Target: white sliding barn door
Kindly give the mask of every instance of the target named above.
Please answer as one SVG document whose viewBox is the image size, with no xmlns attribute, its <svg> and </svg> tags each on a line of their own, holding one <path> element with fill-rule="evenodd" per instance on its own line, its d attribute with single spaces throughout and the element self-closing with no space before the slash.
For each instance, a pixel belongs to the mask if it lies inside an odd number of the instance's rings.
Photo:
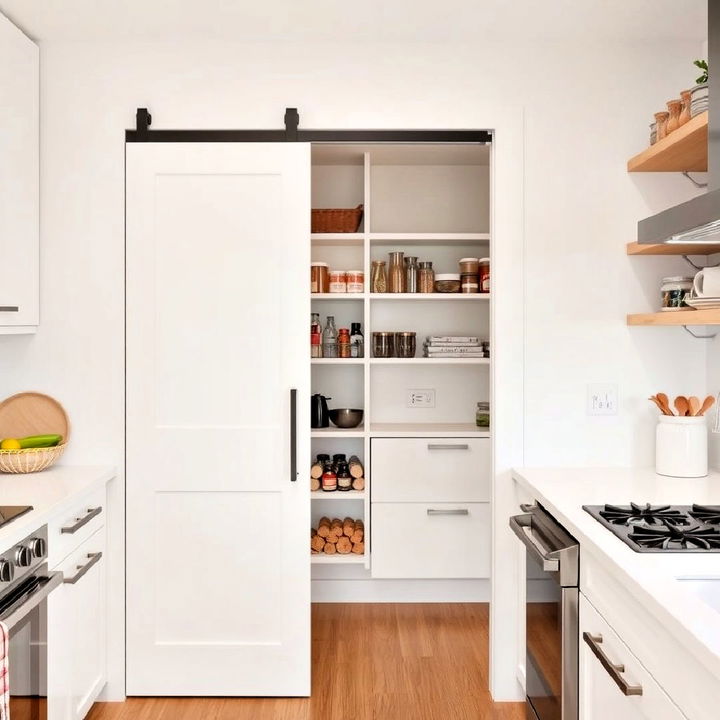
<svg viewBox="0 0 720 720">
<path fill-rule="evenodd" d="M 308 271 L 310 259 L 310 147 L 304 143 L 130 143 L 126 148 L 127 358 L 127 695 L 303 696 L 310 692 L 310 633 L 309 490 L 306 479 L 309 457 Z M 297 389 L 297 481 L 291 481 L 291 389 Z"/>
</svg>

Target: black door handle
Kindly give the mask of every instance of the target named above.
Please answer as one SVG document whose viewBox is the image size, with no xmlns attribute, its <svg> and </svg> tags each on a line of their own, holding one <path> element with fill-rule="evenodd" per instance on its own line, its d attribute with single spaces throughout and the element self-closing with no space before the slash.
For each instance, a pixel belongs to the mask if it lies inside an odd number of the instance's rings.
<svg viewBox="0 0 720 720">
<path fill-rule="evenodd" d="M 297 479 L 297 395 L 297 389 L 293 388 L 290 391 L 290 481 L 294 483 Z"/>
</svg>

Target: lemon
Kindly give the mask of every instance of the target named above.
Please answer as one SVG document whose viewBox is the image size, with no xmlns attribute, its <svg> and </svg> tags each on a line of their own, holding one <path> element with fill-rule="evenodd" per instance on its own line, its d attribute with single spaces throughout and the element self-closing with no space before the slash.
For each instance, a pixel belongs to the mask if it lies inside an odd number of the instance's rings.
<svg viewBox="0 0 720 720">
<path fill-rule="evenodd" d="M 0 449 L 5 450 L 16 450 L 21 449 L 21 445 L 19 441 L 13 438 L 8 438 L 0 441 Z"/>
</svg>

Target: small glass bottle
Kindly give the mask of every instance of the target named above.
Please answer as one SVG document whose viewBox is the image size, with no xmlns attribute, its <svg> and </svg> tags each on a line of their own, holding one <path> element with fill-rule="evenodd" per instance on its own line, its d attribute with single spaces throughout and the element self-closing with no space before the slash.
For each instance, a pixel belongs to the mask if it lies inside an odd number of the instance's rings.
<svg viewBox="0 0 720 720">
<path fill-rule="evenodd" d="M 340 461 L 338 464 L 338 468 L 336 477 L 337 481 L 337 490 L 345 492 L 352 490 L 352 477 L 349 471 L 348 465 L 346 461 Z"/>
<path fill-rule="evenodd" d="M 434 286 L 435 274 L 433 268 L 433 263 L 430 261 L 420 261 L 418 268 L 418 292 L 423 293 L 434 293 Z"/>
<path fill-rule="evenodd" d="M 311 328 L 310 332 L 311 344 L 311 358 L 322 358 L 322 327 L 320 321 L 320 317 L 319 313 L 311 313 Z"/>
<path fill-rule="evenodd" d="M 328 460 L 325 465 L 324 471 L 321 480 L 321 489 L 325 492 L 333 492 L 337 490 L 337 477 L 332 465 Z"/>
<path fill-rule="evenodd" d="M 338 358 L 338 334 L 335 325 L 334 316 L 327 316 L 327 323 L 322 335 L 322 354 L 324 358 Z"/>
<path fill-rule="evenodd" d="M 386 262 L 379 260 L 373 260 L 371 270 L 371 293 L 387 293 L 387 283 Z"/>
<path fill-rule="evenodd" d="M 490 426 L 490 406 L 489 402 L 477 402 L 476 419 L 476 426 L 479 427 L 485 427 L 485 428 Z"/>
<path fill-rule="evenodd" d="M 337 356 L 340 358 L 351 358 L 351 339 L 349 330 L 346 328 L 340 328 L 337 341 L 337 345 L 338 351 Z"/>
<path fill-rule="evenodd" d="M 409 293 L 417 293 L 417 275 L 418 267 L 417 262 L 418 258 L 413 256 L 405 257 L 405 291 Z"/>
<path fill-rule="evenodd" d="M 351 345 L 350 349 L 350 353 L 351 358 L 364 358 L 364 338 L 361 331 L 361 324 L 358 322 L 351 323 L 350 341 Z"/>
<path fill-rule="evenodd" d="M 337 473 L 340 463 L 346 462 L 346 453 L 337 453 L 332 456 L 332 463 L 334 471 Z"/>
</svg>

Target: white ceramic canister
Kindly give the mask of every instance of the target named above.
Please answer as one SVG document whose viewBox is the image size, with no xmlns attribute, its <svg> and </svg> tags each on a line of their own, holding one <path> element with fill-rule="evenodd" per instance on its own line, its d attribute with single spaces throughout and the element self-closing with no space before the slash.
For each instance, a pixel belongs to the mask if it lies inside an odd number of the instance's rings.
<svg viewBox="0 0 720 720">
<path fill-rule="evenodd" d="M 705 416 L 695 417 L 681 417 L 660 415 L 658 419 L 656 434 L 656 471 L 659 475 L 678 477 L 705 477 L 708 473 L 708 446 L 706 420 Z"/>
</svg>

